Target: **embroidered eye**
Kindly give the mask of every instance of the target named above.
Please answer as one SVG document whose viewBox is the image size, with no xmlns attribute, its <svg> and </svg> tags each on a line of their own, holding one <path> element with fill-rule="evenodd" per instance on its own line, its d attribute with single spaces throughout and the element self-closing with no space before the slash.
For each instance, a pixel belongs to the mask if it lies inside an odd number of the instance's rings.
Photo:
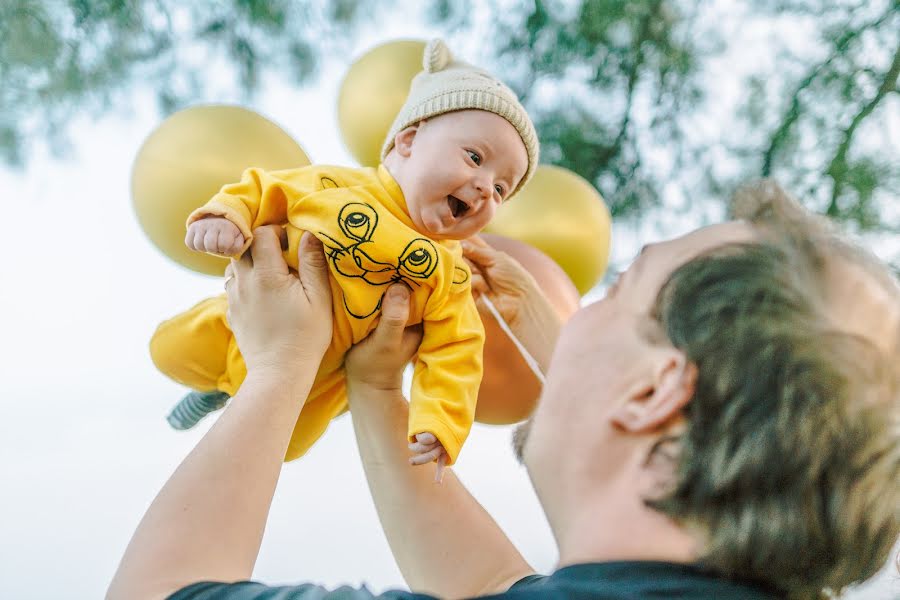
<svg viewBox="0 0 900 600">
<path fill-rule="evenodd" d="M 361 213 L 351 213 L 346 220 L 348 227 L 354 228 L 363 226 L 367 224 L 369 220 L 368 216 Z"/>
<path fill-rule="evenodd" d="M 408 262 L 413 265 L 419 266 L 425 263 L 429 258 L 427 253 L 424 250 L 420 249 L 414 251 L 407 259 Z"/>
<path fill-rule="evenodd" d="M 431 242 L 421 238 L 412 241 L 403 252 L 400 258 L 399 265 L 408 275 L 419 278 L 427 278 L 434 270 L 437 264 L 437 253 L 435 248 Z"/>
<path fill-rule="evenodd" d="M 357 241 L 368 241 L 371 237 L 377 223 L 377 214 L 372 207 L 359 203 L 352 203 L 347 205 L 342 209 L 338 219 L 341 230 L 349 237 Z"/>
</svg>

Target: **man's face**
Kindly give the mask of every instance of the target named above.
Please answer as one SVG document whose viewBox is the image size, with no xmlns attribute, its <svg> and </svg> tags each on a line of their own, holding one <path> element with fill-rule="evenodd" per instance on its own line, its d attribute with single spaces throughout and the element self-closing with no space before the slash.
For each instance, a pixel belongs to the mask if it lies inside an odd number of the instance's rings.
<svg viewBox="0 0 900 600">
<path fill-rule="evenodd" d="M 515 128 L 502 117 L 486 111 L 465 110 L 450 113 L 424 121 L 417 128 L 411 143 L 407 164 L 398 180 L 405 197 L 410 215 L 418 230 L 433 239 L 465 239 L 481 231 L 492 219 L 497 208 L 518 185 L 527 170 L 528 160 L 526 149 Z"/>
<path fill-rule="evenodd" d="M 623 273 L 608 291 L 605 298 L 578 311 L 563 329 L 556 346 L 541 399 L 532 419 L 523 425 L 515 437 L 516 449 L 526 466 L 539 492 L 542 485 L 553 486 L 561 464 L 580 460 L 589 452 L 585 468 L 602 475 L 612 473 L 622 461 L 633 459 L 625 436 L 618 435 L 611 421 L 611 414 L 621 407 L 623 400 L 650 391 L 643 389 L 653 378 L 654 363 L 650 359 L 664 335 L 655 319 L 650 314 L 660 289 L 675 269 L 704 252 L 726 244 L 757 240 L 753 227 L 743 222 L 729 222 L 697 230 L 680 238 L 646 246 L 627 271 Z"/>
</svg>

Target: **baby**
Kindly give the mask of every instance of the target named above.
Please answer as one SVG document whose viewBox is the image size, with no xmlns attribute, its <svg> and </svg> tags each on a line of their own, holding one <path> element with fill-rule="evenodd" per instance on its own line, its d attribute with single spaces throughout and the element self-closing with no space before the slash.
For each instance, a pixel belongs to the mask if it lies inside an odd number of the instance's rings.
<svg viewBox="0 0 900 600">
<path fill-rule="evenodd" d="M 194 250 L 226 256 L 239 256 L 251 245 L 253 228 L 268 224 L 284 224 L 289 242 L 284 256 L 290 267 L 297 269 L 297 246 L 304 230 L 322 240 L 329 261 L 334 309 L 333 338 L 296 425 L 285 460 L 297 459 L 321 436 L 331 420 L 347 410 L 343 365 L 344 354 L 376 327 L 383 293 L 390 284 L 400 282 L 410 287 L 411 323 L 423 323 L 423 336 L 415 363 L 407 434 L 418 454 L 410 460 L 414 465 L 437 460 L 439 465 L 454 463 L 471 427 L 482 371 L 483 328 L 470 291 L 470 271 L 462 256 L 459 241 L 480 232 L 491 220 L 497 208 L 522 188 L 538 163 L 538 141 L 532 122 L 512 91 L 488 73 L 454 59 L 442 41 L 436 39 L 424 49 L 424 70 L 413 79 L 408 97 L 386 137 L 378 168 L 350 168 L 316 165 L 274 172 L 248 168 L 239 183 L 227 185 L 207 203 L 189 216 L 186 244 Z M 247 371 L 226 318 L 226 298 L 219 295 L 160 325 L 151 342 L 151 354 L 159 370 L 193 390 L 167 417 L 174 428 L 187 429 L 238 391 Z"/>
</svg>

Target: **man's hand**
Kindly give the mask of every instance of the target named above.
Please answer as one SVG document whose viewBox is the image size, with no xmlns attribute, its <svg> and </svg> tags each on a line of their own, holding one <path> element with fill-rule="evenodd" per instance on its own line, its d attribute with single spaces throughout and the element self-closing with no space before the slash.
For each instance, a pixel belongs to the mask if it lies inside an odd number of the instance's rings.
<svg viewBox="0 0 900 600">
<path fill-rule="evenodd" d="M 236 256 L 241 250 L 245 243 L 245 238 L 237 226 L 227 219 L 220 217 L 207 217 L 194 222 L 189 226 L 185 239 L 185 243 L 191 250 L 216 254 L 223 256 Z"/>
<path fill-rule="evenodd" d="M 422 330 L 420 325 L 408 327 L 410 291 L 404 284 L 393 284 L 383 296 L 380 320 L 375 330 L 365 339 L 351 348 L 346 357 L 345 364 L 348 386 L 366 386 L 381 390 L 400 390 L 403 370 L 414 355 L 422 338 Z"/>
<path fill-rule="evenodd" d="M 512 327 L 516 327 L 523 319 L 528 309 L 528 303 L 533 301 L 533 296 L 542 292 L 531 274 L 514 259 L 505 253 L 492 247 L 480 238 L 476 236 L 462 242 L 464 256 L 472 271 L 472 290 L 476 299 L 485 296 L 491 300 L 506 322 Z"/>
<path fill-rule="evenodd" d="M 292 273 L 282 256 L 281 245 L 287 243 L 283 228 L 268 225 L 254 231 L 255 238 L 249 252 L 237 260 L 233 259 L 226 269 L 226 290 L 228 297 L 227 319 L 235 335 L 249 373 L 255 369 L 270 368 L 286 373 L 293 371 L 300 359 L 307 359 L 318 365 L 331 340 L 333 319 L 331 291 L 328 279 L 328 267 L 321 242 L 308 232 L 301 239 L 298 258 L 299 277 Z"/>
</svg>

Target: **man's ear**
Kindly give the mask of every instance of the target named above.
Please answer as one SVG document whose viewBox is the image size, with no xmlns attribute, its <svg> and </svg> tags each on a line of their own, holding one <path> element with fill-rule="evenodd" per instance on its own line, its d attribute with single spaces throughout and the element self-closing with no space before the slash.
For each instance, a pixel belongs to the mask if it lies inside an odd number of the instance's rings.
<svg viewBox="0 0 900 600">
<path fill-rule="evenodd" d="M 396 134 L 394 142 L 394 146 L 399 155 L 407 158 L 411 155 L 413 142 L 415 137 L 418 132 L 418 128 L 421 123 L 415 124 L 405 128 Z"/>
<path fill-rule="evenodd" d="M 697 368 L 680 350 L 671 347 L 657 350 L 659 355 L 654 357 L 655 366 L 652 384 L 638 388 L 630 394 L 626 402 L 615 411 L 612 417 L 613 424 L 623 430 L 633 433 L 645 433 L 657 430 L 665 424 L 678 417 L 693 396 L 696 388 Z"/>
</svg>

